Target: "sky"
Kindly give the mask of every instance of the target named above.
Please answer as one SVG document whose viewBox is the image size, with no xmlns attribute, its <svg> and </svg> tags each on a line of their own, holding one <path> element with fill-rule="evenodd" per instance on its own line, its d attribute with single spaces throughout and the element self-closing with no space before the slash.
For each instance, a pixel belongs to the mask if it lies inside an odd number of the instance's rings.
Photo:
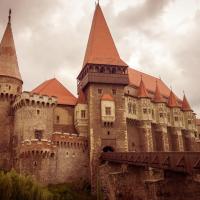
<svg viewBox="0 0 200 200">
<path fill-rule="evenodd" d="M 111 0 L 100 0 L 101 6 L 120 55 L 123 60 L 131 67 L 154 76 L 159 77 L 176 93 L 178 97 L 182 98 L 184 91 L 194 111 L 200 118 L 200 14 L 200 0 Z M 2 38 L 7 23 L 9 7 L 12 9 L 12 27 L 18 59 L 19 66 L 24 83 L 24 91 L 30 91 L 44 81 L 55 77 L 62 83 L 76 96 L 76 78 L 81 69 L 95 7 L 95 0 L 0 0 L 0 38 Z"/>
</svg>

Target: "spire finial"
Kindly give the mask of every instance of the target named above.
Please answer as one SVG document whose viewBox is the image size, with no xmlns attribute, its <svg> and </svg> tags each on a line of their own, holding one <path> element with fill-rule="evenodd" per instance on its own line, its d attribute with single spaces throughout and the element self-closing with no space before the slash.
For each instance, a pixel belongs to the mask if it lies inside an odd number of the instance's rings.
<svg viewBox="0 0 200 200">
<path fill-rule="evenodd" d="M 96 6 L 99 5 L 99 0 L 95 1 L 95 4 Z"/>
<path fill-rule="evenodd" d="M 11 21 L 11 9 L 9 9 L 9 10 L 8 23 L 12 22 Z"/>
</svg>

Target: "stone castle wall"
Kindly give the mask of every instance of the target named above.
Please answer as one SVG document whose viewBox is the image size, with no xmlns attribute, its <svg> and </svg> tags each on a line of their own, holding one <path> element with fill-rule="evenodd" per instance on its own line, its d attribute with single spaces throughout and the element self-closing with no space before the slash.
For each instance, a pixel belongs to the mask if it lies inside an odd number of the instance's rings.
<svg viewBox="0 0 200 200">
<path fill-rule="evenodd" d="M 56 103 L 56 99 L 52 97 L 42 96 L 36 94 L 32 94 L 27 92 L 24 92 L 21 96 L 17 98 L 13 106 L 14 112 L 15 112 L 14 125 L 14 132 L 17 145 L 18 143 L 19 145 L 21 141 L 35 139 L 36 137 L 35 133 L 36 134 L 37 132 L 42 134 L 42 138 L 45 139 L 50 139 L 51 135 L 52 132 L 53 134 L 53 114 Z"/>
<path fill-rule="evenodd" d="M 13 134 L 14 120 L 14 116 L 12 111 L 12 107 L 11 107 L 13 102 L 16 98 L 16 96 L 20 94 L 22 86 L 22 81 L 10 77 L 0 76 L 0 139 L 0 169 L 8 170 L 11 168 L 12 164 L 12 144 Z"/>
<path fill-rule="evenodd" d="M 111 147 L 115 151 L 128 151 L 127 136 L 126 119 L 124 114 L 125 106 L 124 91 L 124 87 L 119 85 L 94 84 L 91 84 L 87 89 L 86 93 L 87 93 L 88 104 L 89 118 L 89 125 L 88 123 L 89 131 L 90 155 L 90 173 L 91 183 L 94 188 L 97 182 L 96 177 L 96 169 L 99 163 L 99 158 L 100 154 L 103 150 L 104 147 Z M 115 114 L 116 118 L 114 122 L 108 123 L 102 122 L 101 117 L 101 98 L 103 94 L 108 94 L 112 95 L 115 103 Z M 113 94 L 113 90 L 116 92 Z"/>
<path fill-rule="evenodd" d="M 40 182 L 44 184 L 53 184 L 69 182 L 85 181 L 86 179 L 88 182 L 88 173 L 89 175 L 88 166 L 89 162 L 87 138 L 81 137 L 74 135 L 58 133 L 53 133 L 51 141 L 36 141 L 25 141 L 21 144 L 20 151 L 20 158 L 19 169 L 20 173 L 32 175 L 36 179 Z"/>
</svg>

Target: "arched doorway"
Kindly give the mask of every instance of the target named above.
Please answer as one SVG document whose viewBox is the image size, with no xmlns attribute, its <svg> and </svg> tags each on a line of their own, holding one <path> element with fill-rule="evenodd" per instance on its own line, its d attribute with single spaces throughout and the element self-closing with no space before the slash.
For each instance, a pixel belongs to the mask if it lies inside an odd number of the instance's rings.
<svg viewBox="0 0 200 200">
<path fill-rule="evenodd" d="M 114 148 L 110 146 L 106 146 L 103 148 L 103 152 L 114 152 Z"/>
</svg>

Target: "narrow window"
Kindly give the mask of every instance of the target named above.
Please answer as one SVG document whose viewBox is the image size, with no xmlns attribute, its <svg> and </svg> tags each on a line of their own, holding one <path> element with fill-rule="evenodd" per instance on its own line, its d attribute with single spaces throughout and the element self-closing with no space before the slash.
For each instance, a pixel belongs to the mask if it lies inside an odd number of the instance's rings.
<svg viewBox="0 0 200 200">
<path fill-rule="evenodd" d="M 133 104 L 132 106 L 133 110 L 133 114 L 136 114 L 136 104 Z"/>
<path fill-rule="evenodd" d="M 85 110 L 81 110 L 81 118 L 85 118 L 86 117 L 86 113 Z"/>
<path fill-rule="evenodd" d="M 144 115 L 145 114 L 147 114 L 147 109 L 145 107 L 143 110 Z"/>
<path fill-rule="evenodd" d="M 114 95 L 116 95 L 116 89 L 112 89 L 113 96 Z"/>
<path fill-rule="evenodd" d="M 175 121 L 178 121 L 178 117 L 176 115 L 175 117 Z"/>
<path fill-rule="evenodd" d="M 129 101 L 128 106 L 128 113 L 131 114 L 132 112 L 132 105 Z"/>
<path fill-rule="evenodd" d="M 56 116 L 56 122 L 59 123 L 60 121 L 60 117 L 58 116 Z"/>
<path fill-rule="evenodd" d="M 106 115 L 111 115 L 111 107 L 106 107 L 105 110 Z"/>
<path fill-rule="evenodd" d="M 108 131 L 107 134 L 110 135 L 110 131 Z"/>
<path fill-rule="evenodd" d="M 40 114 L 40 110 L 37 110 L 37 115 L 39 115 Z"/>
<path fill-rule="evenodd" d="M 98 89 L 98 94 L 102 94 L 102 89 Z"/>
<path fill-rule="evenodd" d="M 160 113 L 160 118 L 163 118 L 163 113 Z"/>
<path fill-rule="evenodd" d="M 38 139 L 40 141 L 42 139 L 43 135 L 41 130 L 36 130 L 35 133 L 35 139 Z"/>
</svg>

